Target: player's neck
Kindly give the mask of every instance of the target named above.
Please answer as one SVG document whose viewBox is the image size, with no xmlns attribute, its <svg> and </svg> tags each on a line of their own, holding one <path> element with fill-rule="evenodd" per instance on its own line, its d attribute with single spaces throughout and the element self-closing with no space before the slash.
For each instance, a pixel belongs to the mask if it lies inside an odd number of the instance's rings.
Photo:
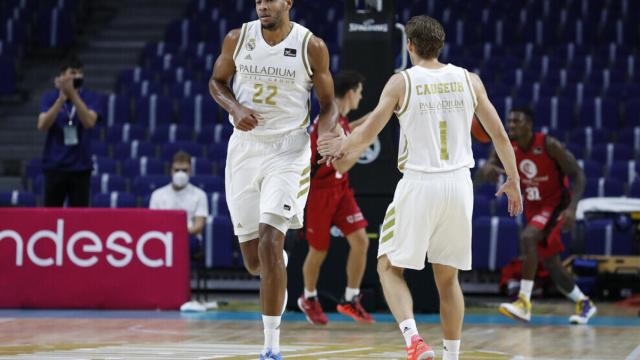
<svg viewBox="0 0 640 360">
<path fill-rule="evenodd" d="M 351 109 L 347 101 L 345 101 L 342 99 L 337 98 L 336 101 L 340 114 L 344 117 L 346 117 L 351 110 Z"/>
<path fill-rule="evenodd" d="M 440 62 L 439 62 L 437 58 L 429 59 L 424 59 L 418 58 L 414 64 L 416 66 L 425 67 L 423 68 L 432 69 L 439 69 L 445 66 L 447 66 L 446 65 Z"/>
<path fill-rule="evenodd" d="M 523 137 L 517 141 L 518 145 L 522 150 L 527 151 L 530 149 L 533 143 L 534 139 L 533 133 L 531 133 L 527 136 Z"/>
<path fill-rule="evenodd" d="M 289 19 L 285 19 L 278 27 L 272 29 L 268 29 L 262 28 L 261 30 L 264 41 L 271 46 L 274 46 L 285 40 L 291 31 L 292 31 L 293 25 Z"/>
</svg>

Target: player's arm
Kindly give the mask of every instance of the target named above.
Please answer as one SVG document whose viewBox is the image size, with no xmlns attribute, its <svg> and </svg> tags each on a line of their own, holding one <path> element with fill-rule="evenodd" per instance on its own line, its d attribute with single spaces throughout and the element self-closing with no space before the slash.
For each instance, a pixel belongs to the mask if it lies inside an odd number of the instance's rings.
<svg viewBox="0 0 640 360">
<path fill-rule="evenodd" d="M 312 79 L 320 109 L 318 123 L 318 136 L 322 137 L 336 128 L 338 109 L 334 99 L 334 88 L 333 81 L 329 66 L 329 53 L 326 45 L 323 40 L 315 36 L 311 36 L 307 49 L 310 66 L 313 74 Z"/>
<path fill-rule="evenodd" d="M 347 173 L 356 163 L 359 158 L 361 154 L 354 152 L 334 161 L 332 165 L 337 171 L 343 174 Z"/>
<path fill-rule="evenodd" d="M 349 123 L 350 131 L 352 132 L 358 127 L 363 124 L 371 113 L 370 111 L 369 113 L 368 113 L 356 120 Z"/>
<path fill-rule="evenodd" d="M 319 149 L 321 153 L 327 152 L 331 153 L 335 151 L 338 156 L 350 157 L 361 154 L 374 140 L 391 118 L 393 111 L 397 108 L 401 98 L 405 96 L 405 86 L 403 77 L 399 74 L 395 74 L 388 81 L 383 90 L 376 108 L 371 112 L 367 120 L 345 139 L 336 139 L 330 142 L 320 143 Z M 341 145 L 339 149 L 335 149 L 335 145 Z"/>
<path fill-rule="evenodd" d="M 223 43 L 221 52 L 214 65 L 213 71 L 209 83 L 209 91 L 214 100 L 225 110 L 232 116 L 236 128 L 243 131 L 247 131 L 251 130 L 257 126 L 260 115 L 252 110 L 241 105 L 236 99 L 231 88 L 231 81 L 235 73 L 234 53 L 238 44 L 240 36 L 240 29 L 234 29 L 227 34 Z"/>
<path fill-rule="evenodd" d="M 515 216 L 522 212 L 522 198 L 520 190 L 520 181 L 517 169 L 515 155 L 511 144 L 497 112 L 489 99 L 485 88 L 479 76 L 473 73 L 469 73 L 472 85 L 477 99 L 477 103 L 475 113 L 492 140 L 494 147 L 507 175 L 507 180 L 496 195 L 506 193 L 509 200 L 508 210 L 511 215 Z"/>
<path fill-rule="evenodd" d="M 557 139 L 547 136 L 546 139 L 546 149 L 550 156 L 557 162 L 561 172 L 570 177 L 570 186 L 572 194 L 570 203 L 560 216 L 565 219 L 564 227 L 568 229 L 574 226 L 575 220 L 575 215 L 578 203 L 582 197 L 586 184 L 586 177 L 584 172 L 577 162 L 573 154 L 564 147 Z"/>
</svg>

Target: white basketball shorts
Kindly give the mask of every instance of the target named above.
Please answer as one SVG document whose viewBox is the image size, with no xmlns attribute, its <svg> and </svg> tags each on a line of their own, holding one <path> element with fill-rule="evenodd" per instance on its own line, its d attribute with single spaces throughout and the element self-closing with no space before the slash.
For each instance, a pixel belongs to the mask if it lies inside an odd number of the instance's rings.
<svg viewBox="0 0 640 360">
<path fill-rule="evenodd" d="M 303 226 L 304 211 L 310 184 L 310 163 L 311 153 L 309 136 L 303 128 L 284 135 L 270 136 L 259 136 L 246 132 L 234 130 L 229 142 L 225 172 L 225 186 L 226 198 L 234 228 L 234 232 L 241 242 L 249 241 L 258 237 L 259 222 L 263 219 L 272 217 L 264 214 L 279 216 L 287 220 L 290 228 L 297 229 Z M 277 228 L 276 224 L 268 224 Z"/>
<path fill-rule="evenodd" d="M 426 255 L 429 262 L 451 266 L 461 270 L 471 270 L 471 226 L 473 206 L 473 187 L 468 167 L 443 173 L 424 173 L 407 170 L 396 188 L 393 201 L 388 207 L 381 231 L 378 253 L 378 257 L 386 255 L 393 266 L 404 268 L 420 270 L 424 268 Z"/>
</svg>

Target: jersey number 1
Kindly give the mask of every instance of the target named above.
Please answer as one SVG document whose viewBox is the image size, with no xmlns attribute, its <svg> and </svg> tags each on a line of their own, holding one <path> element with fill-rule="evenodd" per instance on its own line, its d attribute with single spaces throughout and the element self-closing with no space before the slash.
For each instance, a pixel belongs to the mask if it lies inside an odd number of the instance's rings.
<svg viewBox="0 0 640 360">
<path fill-rule="evenodd" d="M 255 91 L 252 101 L 255 103 L 260 103 L 258 104 L 264 103 L 268 105 L 276 105 L 276 101 L 273 101 L 273 97 L 277 95 L 278 89 L 275 85 L 266 85 L 266 90 L 270 92 L 263 100 L 262 95 L 265 89 L 265 84 L 257 83 L 254 86 Z"/>
<path fill-rule="evenodd" d="M 449 160 L 449 157 L 447 145 L 447 126 L 446 121 L 443 120 L 439 122 L 441 148 L 440 151 L 440 159 L 443 160 Z"/>
</svg>

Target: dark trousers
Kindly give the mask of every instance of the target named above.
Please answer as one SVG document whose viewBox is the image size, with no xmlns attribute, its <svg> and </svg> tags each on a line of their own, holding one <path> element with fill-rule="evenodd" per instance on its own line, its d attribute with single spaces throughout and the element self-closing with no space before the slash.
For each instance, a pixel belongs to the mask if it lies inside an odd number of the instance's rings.
<svg viewBox="0 0 640 360">
<path fill-rule="evenodd" d="M 45 171 L 44 192 L 44 205 L 47 207 L 63 207 L 66 198 L 68 201 L 67 205 L 70 207 L 88 207 L 90 194 L 91 171 L 72 172 L 58 171 Z"/>
</svg>

